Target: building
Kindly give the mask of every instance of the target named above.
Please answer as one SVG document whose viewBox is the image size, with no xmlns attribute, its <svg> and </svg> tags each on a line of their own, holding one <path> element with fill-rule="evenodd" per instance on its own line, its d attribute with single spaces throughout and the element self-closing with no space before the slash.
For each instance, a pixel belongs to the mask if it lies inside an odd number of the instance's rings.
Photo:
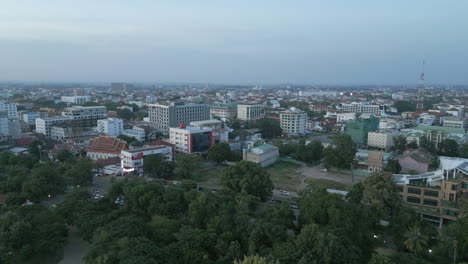
<svg viewBox="0 0 468 264">
<path fill-rule="evenodd" d="M 110 136 L 116 137 L 121 134 L 122 134 L 123 130 L 123 121 L 122 119 L 114 118 L 109 118 L 107 119 L 101 119 L 97 121 L 97 129 L 98 133 L 102 133 L 107 135 Z"/>
<path fill-rule="evenodd" d="M 345 112 L 360 113 L 366 113 L 370 114 L 379 115 L 386 110 L 384 105 L 378 106 L 380 105 L 371 105 L 353 102 L 354 103 L 346 104 L 342 104 L 341 106 L 341 110 Z"/>
<path fill-rule="evenodd" d="M 37 118 L 43 118 L 48 117 L 48 112 L 27 112 L 22 115 L 22 120 L 30 126 L 34 126 Z"/>
<path fill-rule="evenodd" d="M 158 131 L 165 133 L 169 133 L 169 127 L 177 127 L 181 124 L 187 124 L 193 121 L 209 120 L 210 109 L 207 105 L 201 104 L 190 104 L 176 103 L 172 103 L 168 105 L 158 104 L 149 104 L 149 118 L 150 122 L 154 128 Z"/>
<path fill-rule="evenodd" d="M 83 104 L 87 102 L 91 102 L 91 96 L 62 96 L 61 99 L 61 101 L 66 103 L 73 104 Z"/>
<path fill-rule="evenodd" d="M 394 144 L 393 138 L 395 137 L 395 134 L 393 133 L 381 131 L 378 131 L 374 132 L 369 132 L 368 135 L 367 144 L 368 146 L 383 149 L 387 149 L 391 148 Z"/>
<path fill-rule="evenodd" d="M 243 160 L 254 162 L 258 164 L 262 167 L 265 167 L 279 160 L 279 149 L 276 147 L 272 145 L 268 144 L 266 144 L 250 149 L 244 149 L 243 152 Z"/>
<path fill-rule="evenodd" d="M 36 118 L 36 132 L 42 134 L 46 136 L 50 136 L 51 134 L 51 127 L 54 125 L 59 124 L 63 124 L 68 123 L 66 124 L 71 124 L 72 117 L 68 117 L 58 116 L 56 117 Z"/>
<path fill-rule="evenodd" d="M 224 120 L 228 119 L 232 120 L 236 118 L 237 116 L 237 103 L 214 103 L 213 105 L 212 103 L 210 110 L 210 114 L 214 117 L 218 117 Z"/>
<path fill-rule="evenodd" d="M 466 119 L 457 117 L 450 116 L 446 116 L 443 123 L 443 127 L 458 128 L 466 128 L 467 126 L 467 124 Z"/>
<path fill-rule="evenodd" d="M 438 147 L 440 142 L 443 140 L 448 139 L 453 139 L 459 142 L 465 137 L 465 129 L 463 128 L 457 128 L 438 126 L 430 126 L 418 125 L 415 129 L 415 130 L 423 132 L 425 137 L 430 141 L 431 141 Z"/>
<path fill-rule="evenodd" d="M 6 111 L 7 113 L 7 117 L 10 118 L 18 118 L 17 105 L 16 103 L 8 103 L 4 101 L 0 101 L 0 111 Z"/>
<path fill-rule="evenodd" d="M 284 133 L 285 133 L 289 135 L 295 135 L 304 134 L 305 132 L 306 127 L 307 123 L 307 114 L 303 111 L 295 107 L 291 107 L 290 109 L 280 112 L 280 125 Z"/>
<path fill-rule="evenodd" d="M 381 151 L 375 151 L 364 149 L 358 149 L 355 155 L 355 160 L 357 161 L 356 168 L 365 170 L 371 172 L 382 171 L 390 159 L 393 155 L 389 153 Z"/>
<path fill-rule="evenodd" d="M 133 137 L 137 140 L 141 142 L 145 141 L 145 130 L 143 129 L 125 129 L 121 134 L 129 137 Z"/>
<path fill-rule="evenodd" d="M 170 134 L 169 132 L 170 139 L 170 143 L 175 145 L 175 150 L 179 152 L 190 153 L 196 153 L 205 152 L 213 146 L 214 142 L 213 137 L 213 133 L 211 128 L 200 128 L 188 126 L 181 124 L 179 128 L 170 128 Z"/>
<path fill-rule="evenodd" d="M 74 126 L 85 127 L 93 127 L 97 126 L 97 120 L 107 118 L 107 110 L 105 106 L 92 106 L 88 107 L 80 106 L 74 106 L 63 109 L 62 116 L 71 118 L 74 121 L 72 122 Z"/>
<path fill-rule="evenodd" d="M 89 141 L 87 149 L 86 148 L 87 153 L 87 157 L 91 158 L 92 160 L 105 159 L 116 157 L 120 155 L 122 150 L 128 149 L 128 146 L 126 142 L 118 139 L 114 137 L 104 137 L 100 136 L 102 137 L 95 138 Z"/>
<path fill-rule="evenodd" d="M 82 127 L 75 127 L 71 126 L 68 124 L 57 124 L 50 127 L 50 134 L 47 136 L 50 138 L 59 141 L 64 141 L 70 138 L 78 137 L 87 136 L 95 134 L 95 132 L 93 132 L 92 128 Z"/>
<path fill-rule="evenodd" d="M 430 165 L 433 159 L 433 155 L 427 151 L 421 148 L 419 148 L 411 151 L 407 151 L 403 154 L 396 157 L 401 167 L 401 172 L 405 173 L 409 172 L 424 173 L 428 173 Z"/>
<path fill-rule="evenodd" d="M 21 124 L 18 118 L 12 118 L 8 117 L 8 112 L 5 110 L 1 111 L 0 112 L 0 135 L 6 136 L 10 136 L 12 139 L 16 139 L 21 137 Z"/>
<path fill-rule="evenodd" d="M 116 82 L 112 82 L 110 88 L 110 92 L 115 92 L 119 93 L 126 92 L 127 90 L 127 83 Z"/>
<path fill-rule="evenodd" d="M 309 105 L 309 109 L 314 112 L 319 112 L 317 113 L 324 112 L 325 112 L 330 108 L 326 105 L 312 104 L 314 105 Z"/>
<path fill-rule="evenodd" d="M 440 227 L 452 221 L 456 220 L 459 215 L 460 206 L 467 198 L 466 192 L 468 192 L 468 159 L 444 157 L 440 156 L 440 167 L 435 171 L 418 175 L 400 174 L 393 175 L 393 178 L 398 187 L 403 202 L 414 209 L 423 220 L 435 223 Z"/>
<path fill-rule="evenodd" d="M 144 157 L 151 155 L 161 155 L 165 157 L 165 159 L 171 161 L 172 159 L 172 151 L 173 153 L 172 147 L 163 145 L 147 145 L 140 148 L 136 148 L 128 150 L 122 150 L 120 157 L 123 163 L 123 166 L 127 168 L 135 168 L 142 167 L 144 163 Z"/>
<path fill-rule="evenodd" d="M 227 142 L 229 139 L 229 130 L 225 127 L 223 122 L 219 120 L 213 119 L 214 120 L 210 120 L 198 121 L 190 122 L 190 126 L 197 127 L 203 129 L 212 129 L 213 135 L 214 144 L 216 144 L 222 142 Z"/>
<path fill-rule="evenodd" d="M 367 144 L 368 133 L 371 132 L 376 131 L 378 127 L 379 123 L 379 119 L 375 117 L 372 117 L 368 119 L 363 119 L 348 121 L 346 124 L 346 134 L 350 135 L 353 139 L 354 143 L 363 145 Z"/>
<path fill-rule="evenodd" d="M 338 123 L 346 123 L 348 121 L 357 119 L 356 118 L 356 113 L 336 113 L 337 124 Z"/>
<path fill-rule="evenodd" d="M 261 104 L 257 104 L 239 103 L 237 106 L 237 117 L 238 119 L 246 121 L 258 119 L 262 117 L 263 115 L 263 107 Z"/>
</svg>

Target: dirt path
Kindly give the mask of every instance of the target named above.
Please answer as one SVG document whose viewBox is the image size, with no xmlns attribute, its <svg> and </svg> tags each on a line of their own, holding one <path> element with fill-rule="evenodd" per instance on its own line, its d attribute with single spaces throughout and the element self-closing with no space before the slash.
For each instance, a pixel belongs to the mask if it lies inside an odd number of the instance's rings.
<svg viewBox="0 0 468 264">
<path fill-rule="evenodd" d="M 79 264 L 84 263 L 83 259 L 89 247 L 89 243 L 81 239 L 76 228 L 74 227 L 69 227 L 68 242 L 64 249 L 64 258 L 58 264 Z"/>
</svg>

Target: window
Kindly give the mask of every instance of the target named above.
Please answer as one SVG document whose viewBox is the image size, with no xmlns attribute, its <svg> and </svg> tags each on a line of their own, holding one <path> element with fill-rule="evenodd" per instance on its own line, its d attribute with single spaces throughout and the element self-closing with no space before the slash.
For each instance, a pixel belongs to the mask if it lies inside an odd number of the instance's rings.
<svg viewBox="0 0 468 264">
<path fill-rule="evenodd" d="M 415 203 L 420 204 L 420 198 L 416 197 L 408 196 L 407 198 L 407 202 L 411 203 Z"/>
<path fill-rule="evenodd" d="M 463 184 L 462 188 L 467 189 L 468 189 L 468 182 L 463 182 Z"/>
<path fill-rule="evenodd" d="M 443 214 L 449 216 L 455 217 L 457 216 L 457 212 L 453 210 L 447 209 L 443 209 Z"/>
<path fill-rule="evenodd" d="M 457 185 L 456 184 L 452 184 L 451 186 L 451 190 L 456 191 L 457 189 Z"/>
<path fill-rule="evenodd" d="M 423 203 L 425 204 L 423 205 L 436 206 L 438 205 L 438 201 L 436 200 L 428 199 L 424 199 Z"/>
<path fill-rule="evenodd" d="M 426 190 L 425 189 L 424 194 L 425 196 L 429 196 L 438 197 L 438 191 Z"/>
<path fill-rule="evenodd" d="M 421 189 L 415 188 L 413 188 L 409 187 L 408 189 L 408 193 L 417 194 L 421 194 Z"/>
<path fill-rule="evenodd" d="M 397 187 L 399 191 L 399 192 L 403 192 L 404 188 L 403 186 L 397 186 Z"/>
</svg>

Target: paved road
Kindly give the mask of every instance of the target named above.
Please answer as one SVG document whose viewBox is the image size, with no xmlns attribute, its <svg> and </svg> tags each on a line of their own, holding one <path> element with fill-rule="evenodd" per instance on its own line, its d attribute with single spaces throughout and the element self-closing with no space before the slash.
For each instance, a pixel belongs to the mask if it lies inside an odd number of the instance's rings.
<svg viewBox="0 0 468 264">
<path fill-rule="evenodd" d="M 84 263 L 83 258 L 86 254 L 89 247 L 89 243 L 81 239 L 76 228 L 77 227 L 69 227 L 68 232 L 68 242 L 64 249 L 64 258 L 58 264 L 79 264 Z"/>
</svg>

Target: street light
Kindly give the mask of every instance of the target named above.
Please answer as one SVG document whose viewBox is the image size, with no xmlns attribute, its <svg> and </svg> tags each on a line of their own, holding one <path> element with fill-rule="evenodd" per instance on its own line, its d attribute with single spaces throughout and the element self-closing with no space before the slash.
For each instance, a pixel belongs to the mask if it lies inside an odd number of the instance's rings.
<svg viewBox="0 0 468 264">
<path fill-rule="evenodd" d="M 432 253 L 432 249 L 429 249 L 428 252 L 431 253 Z"/>
</svg>

